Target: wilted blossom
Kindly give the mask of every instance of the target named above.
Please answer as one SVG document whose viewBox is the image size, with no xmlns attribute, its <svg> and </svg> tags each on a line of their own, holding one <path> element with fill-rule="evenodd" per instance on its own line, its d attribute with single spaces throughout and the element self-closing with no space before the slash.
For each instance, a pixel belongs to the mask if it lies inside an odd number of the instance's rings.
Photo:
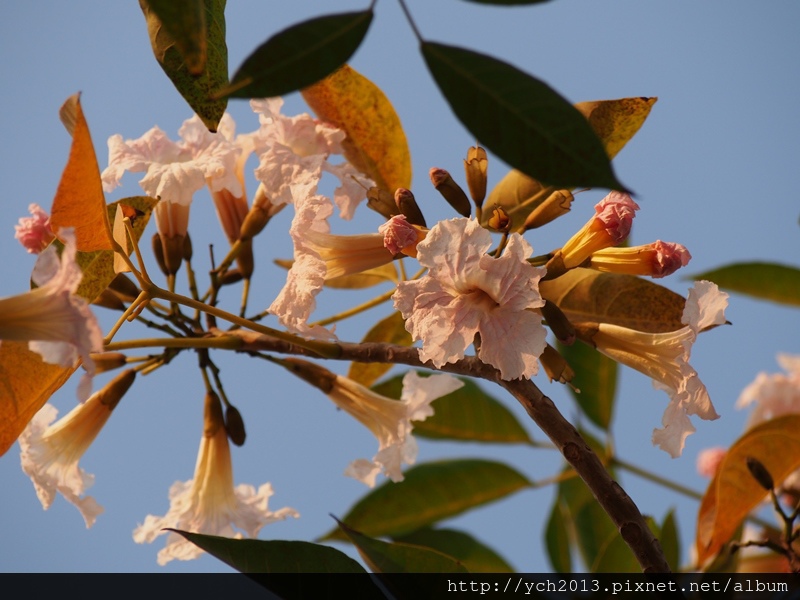
<svg viewBox="0 0 800 600">
<path fill-rule="evenodd" d="M 30 253 L 38 254 L 44 250 L 55 237 L 50 225 L 50 216 L 37 204 L 31 203 L 28 209 L 31 214 L 31 217 L 21 217 L 15 227 L 15 237 L 26 249 Z"/>
<path fill-rule="evenodd" d="M 417 256 L 420 263 L 429 269 L 428 274 L 420 280 L 400 282 L 394 296 L 394 304 L 406 321 L 406 328 L 416 340 L 422 340 L 419 357 L 437 367 L 462 359 L 478 333 L 480 337 L 478 358 L 500 370 L 502 378 L 508 380 L 532 376 L 538 372 L 538 358 L 544 350 L 546 334 L 539 309 L 545 303 L 538 291 L 538 283 L 545 270 L 531 266 L 526 259 L 531 256 L 533 249 L 520 235 L 512 234 L 501 257 L 496 258 L 486 253 L 492 245 L 491 235 L 474 220 L 462 218 L 438 222 L 417 246 Z"/>
<path fill-rule="evenodd" d="M 71 368 L 80 359 L 86 372 L 78 386 L 78 396 L 82 401 L 88 399 L 91 389 L 91 378 L 94 374 L 95 366 L 90 354 L 103 351 L 103 336 L 99 325 L 86 300 L 75 294 L 83 275 L 75 260 L 76 250 L 74 231 L 70 228 L 62 228 L 60 234 L 66 244 L 59 258 L 55 245 L 51 245 L 39 255 L 31 277 L 37 288 L 18 295 L 0 299 L 0 340 L 28 341 L 30 350 L 39 354 L 45 362 Z"/>
<path fill-rule="evenodd" d="M 404 376 L 402 393 L 399 401 L 382 396 L 345 377 L 337 376 L 328 395 L 337 405 L 370 429 L 379 441 L 379 450 L 372 460 L 357 459 L 347 467 L 345 474 L 361 481 L 370 487 L 374 487 L 378 473 L 382 472 L 394 482 L 403 481 L 402 464 L 415 464 L 418 448 L 416 441 L 411 435 L 413 428 L 412 421 L 422 421 L 433 414 L 431 402 L 462 387 L 464 383 L 447 374 L 439 374 L 424 378 L 411 370 Z"/>
<path fill-rule="evenodd" d="M 158 536 L 167 534 L 166 546 L 158 553 L 157 562 L 163 565 L 174 559 L 191 560 L 201 555 L 204 551 L 180 535 L 163 528 L 172 528 L 192 532 L 240 539 L 243 535 L 233 527 L 243 530 L 249 537 L 255 537 L 264 525 L 290 517 L 300 517 L 296 510 L 287 507 L 274 511 L 269 510 L 268 502 L 273 493 L 271 485 L 266 482 L 256 490 L 252 485 L 241 484 L 234 488 L 230 449 L 219 400 L 210 394 L 206 400 L 205 432 L 202 438 L 196 465 L 194 479 L 173 484 L 169 491 L 170 508 L 164 516 L 147 515 L 144 522 L 134 530 L 133 537 L 136 543 L 152 543 Z"/>
<path fill-rule="evenodd" d="M 344 131 L 322 122 L 305 113 L 290 118 L 280 113 L 283 101 L 280 97 L 261 100 L 251 100 L 251 108 L 259 114 L 260 128 L 253 138 L 260 163 L 255 172 L 257 179 L 264 185 L 266 193 L 274 204 L 286 204 L 298 201 L 317 193 L 317 188 L 324 172 L 330 173 L 340 180 L 340 185 L 335 189 L 333 199 L 343 219 L 351 219 L 358 203 L 366 197 L 366 190 L 373 184 L 346 161 L 335 165 L 329 161 L 330 154 L 343 154 L 342 143 L 346 135 Z"/>
<path fill-rule="evenodd" d="M 691 348 L 699 332 L 709 327 L 725 323 L 724 310 L 727 305 L 728 294 L 719 291 L 714 282 L 698 281 L 689 291 L 682 317 L 683 328 L 666 333 L 647 333 L 607 323 L 596 324 L 590 327 L 576 326 L 582 339 L 594 344 L 597 349 L 617 361 L 650 376 L 653 380 L 654 386 L 667 392 L 672 398 L 662 418 L 663 428 L 654 430 L 652 442 L 676 458 L 682 453 L 686 437 L 696 431 L 688 416 L 696 415 L 703 419 L 712 420 L 718 417 L 705 387 L 689 363 Z"/>
</svg>

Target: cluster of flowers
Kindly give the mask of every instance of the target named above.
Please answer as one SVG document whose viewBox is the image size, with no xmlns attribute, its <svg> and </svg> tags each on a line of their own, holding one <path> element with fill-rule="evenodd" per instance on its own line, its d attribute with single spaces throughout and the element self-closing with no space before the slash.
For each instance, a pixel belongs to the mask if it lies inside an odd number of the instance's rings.
<svg viewBox="0 0 800 600">
<path fill-rule="evenodd" d="M 395 210 L 377 232 L 354 236 L 333 235 L 327 222 L 337 206 L 341 218 L 350 219 L 371 182 L 346 162 L 332 164 L 328 157 L 342 153 L 343 132 L 305 115 L 282 116 L 280 98 L 250 102 L 261 123 L 254 133 L 236 135 L 232 119 L 226 115 L 213 135 L 196 116 L 183 124 L 175 143 L 156 127 L 137 140 L 109 139 L 109 167 L 101 174 L 106 192 L 115 189 L 126 171 L 146 173 L 140 183 L 146 193 L 161 200 L 153 212 L 165 256 L 184 246 L 193 194 L 208 184 L 225 234 L 232 243 L 250 240 L 285 205 L 295 206 L 290 232 L 294 245 L 294 261 L 284 286 L 268 310 L 289 331 L 308 338 L 336 340 L 334 331 L 308 323 L 325 280 L 386 264 L 403 254 L 417 259 L 428 271 L 423 277 L 398 283 L 393 299 L 415 341 L 421 341 L 420 358 L 438 368 L 462 359 L 473 343 L 480 360 L 496 368 L 503 379 L 529 378 L 538 373 L 539 360 L 547 345 L 539 283 L 548 270 L 530 264 L 533 248 L 518 232 L 507 235 L 502 249 L 491 252 L 492 234 L 475 219 L 467 216 L 439 222 L 429 229 L 407 210 Z M 41 287 L 24 295 L 0 300 L 0 339 L 26 340 L 47 361 L 71 367 L 79 357 L 87 373 L 80 395 L 85 401 L 94 369 L 94 354 L 103 351 L 102 334 L 86 303 L 74 294 L 81 275 L 74 261 L 75 249 L 69 230 L 55 232 L 66 246 L 58 261 L 44 211 L 32 206 L 32 217 L 21 222 L 17 236 L 29 251 L 42 252 L 33 278 Z M 653 442 L 677 457 L 693 427 L 688 417 L 717 418 L 708 394 L 688 361 L 692 344 L 701 330 L 723 322 L 727 295 L 708 282 L 700 282 L 690 291 L 683 315 L 683 329 L 656 335 L 601 323 L 587 339 L 600 351 L 647 374 L 672 397 Z M 137 542 L 151 542 L 166 527 L 235 536 L 232 524 L 254 537 L 265 523 L 299 514 L 291 508 L 269 511 L 270 485 L 233 487 L 230 453 L 218 399 L 206 399 L 206 424 L 193 480 L 175 483 L 170 491 L 171 508 L 163 518 L 149 515 L 133 535 Z M 415 462 L 416 445 L 411 435 L 412 423 L 432 415 L 431 402 L 463 385 L 449 375 L 405 376 L 401 402 L 384 398 L 346 378 L 296 360 L 295 369 L 324 390 L 337 405 L 367 426 L 379 439 L 379 450 L 372 460 L 355 460 L 345 472 L 373 487 L 380 471 L 394 481 L 403 480 L 401 466 Z M 48 508 L 57 490 L 78 507 L 90 527 L 102 508 L 84 493 L 93 480 L 76 464 L 134 378 L 126 374 L 123 383 L 115 380 L 55 424 L 56 410 L 48 404 L 35 418 L 20 438 L 23 468 L 32 478 L 43 507 Z M 615 248 L 628 234 L 637 205 L 627 194 L 612 192 L 596 206 L 596 214 L 556 254 L 561 269 L 585 266 L 597 270 L 663 277 L 688 262 L 690 256 L 683 246 L 661 242 L 633 248 Z M 158 562 L 196 557 L 201 550 L 171 533 Z M 244 185 L 244 163 L 253 152 L 260 161 L 255 173 L 260 185 L 249 206 Z M 326 171 L 340 180 L 331 200 L 317 191 L 321 178 Z M 19 328 L 26 320 L 23 308 L 38 319 L 47 318 L 47 334 Z M 409 203 L 407 190 L 398 190 L 397 206 Z M 63 327 L 51 327 L 51 318 L 58 310 Z"/>
</svg>

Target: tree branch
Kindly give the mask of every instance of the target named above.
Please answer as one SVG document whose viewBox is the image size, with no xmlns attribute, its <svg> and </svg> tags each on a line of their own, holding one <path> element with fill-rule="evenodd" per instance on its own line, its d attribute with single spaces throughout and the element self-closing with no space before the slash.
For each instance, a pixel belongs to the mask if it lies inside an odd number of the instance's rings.
<svg viewBox="0 0 800 600">
<path fill-rule="evenodd" d="M 599 458 L 581 436 L 575 427 L 566 420 L 554 404 L 532 381 L 519 379 L 510 381 L 503 380 L 496 369 L 482 362 L 476 357 L 467 357 L 438 369 L 420 360 L 417 348 L 380 343 L 356 343 L 339 342 L 342 352 L 336 359 L 369 363 L 378 362 L 401 364 L 485 379 L 496 383 L 507 390 L 525 409 L 528 414 L 554 444 L 587 485 L 599 503 L 618 528 L 623 539 L 633 552 L 644 572 L 669 572 L 670 568 L 663 554 L 660 544 L 649 528 L 637 506 L 618 483 L 614 481 Z M 241 351 L 268 351 L 309 356 L 315 356 L 312 352 L 285 342 L 249 331 L 238 330 L 230 332 L 216 331 L 221 336 L 233 335 L 244 340 Z"/>
</svg>

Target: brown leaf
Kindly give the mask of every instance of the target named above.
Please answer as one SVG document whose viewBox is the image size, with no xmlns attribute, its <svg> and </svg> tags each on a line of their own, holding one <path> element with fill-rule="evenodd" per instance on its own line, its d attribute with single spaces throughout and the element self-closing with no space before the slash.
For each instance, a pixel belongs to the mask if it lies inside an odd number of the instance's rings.
<svg viewBox="0 0 800 600">
<path fill-rule="evenodd" d="M 56 234 L 61 227 L 74 227 L 76 236 L 77 249 L 83 252 L 112 249 L 110 228 L 106 218 L 106 207 L 98 165 L 89 130 L 80 105 L 80 94 L 75 94 L 67 100 L 61 109 L 62 120 L 73 137 L 69 158 L 57 190 L 51 213 L 51 225 Z"/>
</svg>

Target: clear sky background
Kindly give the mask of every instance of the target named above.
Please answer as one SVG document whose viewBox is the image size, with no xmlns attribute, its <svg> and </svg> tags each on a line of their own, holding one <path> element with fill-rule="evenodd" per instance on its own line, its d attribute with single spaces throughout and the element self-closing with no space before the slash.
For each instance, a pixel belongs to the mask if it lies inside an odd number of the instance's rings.
<svg viewBox="0 0 800 600">
<path fill-rule="evenodd" d="M 647 123 L 613 162 L 619 179 L 636 192 L 641 209 L 635 222 L 632 244 L 662 239 L 684 243 L 694 256 L 683 276 L 737 261 L 761 260 L 800 265 L 800 236 L 797 174 L 800 155 L 800 36 L 800 5 L 790 0 L 713 2 L 612 0 L 589 2 L 557 0 L 537 6 L 500 9 L 455 0 L 407 2 L 425 38 L 468 47 L 508 61 L 545 81 L 573 102 L 636 96 L 659 96 Z M 49 210 L 71 142 L 57 116 L 65 98 L 79 90 L 102 168 L 107 164 L 106 139 L 116 133 L 135 139 L 156 124 L 176 140 L 178 128 L 192 113 L 153 59 L 138 2 L 7 3 L 0 25 L 0 141 L 0 177 L 4 183 L 0 228 L 0 297 L 26 291 L 33 260 L 13 238 L 13 226 L 33 201 Z M 0 571 L 226 571 L 228 567 L 210 557 L 158 567 L 155 560 L 164 538 L 151 545 L 135 545 L 130 534 L 147 514 L 164 515 L 171 483 L 192 478 L 202 425 L 203 387 L 193 354 L 184 353 L 167 368 L 138 380 L 80 464 L 97 479 L 90 492 L 106 510 L 88 532 L 78 511 L 60 497 L 44 513 L 29 479 L 21 472 L 17 444 L 1 458 Z M 325 533 L 368 488 L 341 474 L 350 460 L 375 454 L 375 438 L 319 392 L 260 361 L 216 353 L 227 392 L 244 415 L 249 435 L 246 446 L 233 449 L 235 484 L 273 482 L 272 509 L 291 505 L 303 517 L 264 527 L 260 538 L 308 540 Z M 669 398 L 638 373 L 622 368 L 615 431 L 619 456 L 700 491 L 708 483 L 694 472 L 697 453 L 705 447 L 731 444 L 742 431 L 745 414 L 733 408 L 740 391 L 761 371 L 776 371 L 775 352 L 800 353 L 798 311 L 733 295 L 727 315 L 732 324 L 701 336 L 691 357 L 722 418 L 713 422 L 698 422 L 681 458 L 673 459 L 649 443 Z M 372 29 L 350 64 L 385 90 L 404 124 L 413 159 L 415 192 L 429 221 L 455 216 L 428 183 L 428 168 L 444 167 L 462 179 L 462 157 L 475 141 L 449 111 L 427 71 L 397 2 L 379 1 Z M 541 533 L 553 500 L 553 490 L 525 491 L 452 520 L 446 525 L 467 530 L 503 554 L 518 571 L 549 571 Z M 250 52 L 273 33 L 314 15 L 366 8 L 367 0 L 282 2 L 229 1 L 226 12 L 231 73 Z M 553 451 L 422 441 L 419 461 L 466 456 L 506 459 L 533 480 L 551 476 L 561 467 Z M 292 255 L 286 234 L 292 211 L 286 210 L 256 242 L 256 277 L 250 307 L 267 307 L 283 284 L 284 274 L 270 260 Z M 698 504 L 624 473 L 620 481 L 643 512 L 660 520 L 671 506 L 677 510 L 686 560 Z M 588 218 L 604 190 L 578 195 L 571 214 L 527 238 L 539 254 L 559 246 Z M 200 277 L 207 269 L 205 244 L 226 245 L 206 191 L 195 196 L 190 225 Z M 355 341 L 390 310 L 388 304 L 338 328 L 341 339 Z M 324 317 L 371 296 L 328 290 L 316 314 Z M 536 381 L 570 419 L 578 414 L 565 389 L 540 377 Z M 241 133 L 256 129 L 258 120 L 245 101 L 232 101 L 229 108 Z M 51 399 L 63 416 L 74 406 L 76 380 L 71 380 Z M 374 231 L 381 218 L 362 207 L 355 218 L 359 231 Z M 128 176 L 108 200 L 141 193 L 137 176 Z M 486 388 L 527 423 L 524 411 L 498 388 Z M 691 284 L 678 273 L 662 283 L 683 295 Z M 285 114 L 307 111 L 298 93 L 286 98 Z M 509 169 L 494 159 L 489 168 L 491 186 Z M 238 307 L 238 289 L 229 293 L 230 307 Z M 541 440 L 544 435 L 530 422 L 531 435 Z M 248 190 L 256 190 L 250 169 Z M 106 325 L 110 315 L 98 308 Z"/>
</svg>

